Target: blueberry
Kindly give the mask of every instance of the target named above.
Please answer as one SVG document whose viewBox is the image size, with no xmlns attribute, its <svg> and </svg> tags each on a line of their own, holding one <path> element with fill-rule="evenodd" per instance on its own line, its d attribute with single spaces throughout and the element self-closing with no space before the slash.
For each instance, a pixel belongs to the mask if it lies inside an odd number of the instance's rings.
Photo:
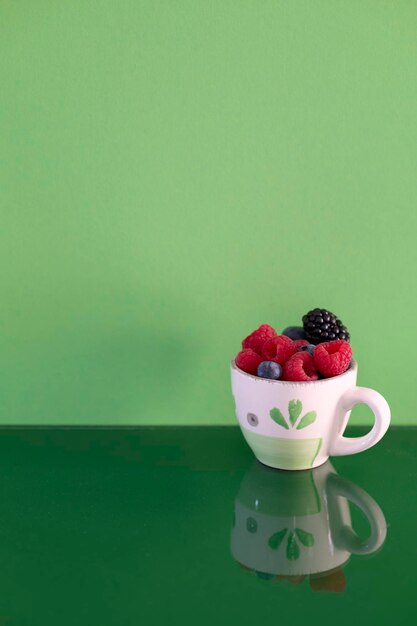
<svg viewBox="0 0 417 626">
<path fill-rule="evenodd" d="M 312 344 L 307 344 L 309 345 L 305 345 L 300 348 L 299 351 L 308 352 L 312 355 L 314 354 L 315 348 L 316 346 Z"/>
<path fill-rule="evenodd" d="M 282 331 L 282 334 L 292 339 L 292 340 L 305 339 L 305 332 L 303 328 L 295 326 L 291 326 L 286 328 Z"/>
<path fill-rule="evenodd" d="M 280 379 L 282 373 L 282 369 L 280 365 L 272 361 L 264 361 L 260 363 L 257 369 L 257 374 L 259 377 L 276 380 Z"/>
</svg>

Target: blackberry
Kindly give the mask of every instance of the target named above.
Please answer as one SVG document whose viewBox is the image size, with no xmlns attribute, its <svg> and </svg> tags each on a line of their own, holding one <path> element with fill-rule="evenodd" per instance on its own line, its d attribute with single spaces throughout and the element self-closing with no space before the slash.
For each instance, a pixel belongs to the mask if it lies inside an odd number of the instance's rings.
<svg viewBox="0 0 417 626">
<path fill-rule="evenodd" d="M 315 308 L 302 317 L 304 330 L 306 334 L 306 339 L 311 343 L 316 345 L 324 342 L 342 339 L 348 342 L 350 341 L 350 335 L 346 327 L 336 315 L 325 309 Z"/>
</svg>

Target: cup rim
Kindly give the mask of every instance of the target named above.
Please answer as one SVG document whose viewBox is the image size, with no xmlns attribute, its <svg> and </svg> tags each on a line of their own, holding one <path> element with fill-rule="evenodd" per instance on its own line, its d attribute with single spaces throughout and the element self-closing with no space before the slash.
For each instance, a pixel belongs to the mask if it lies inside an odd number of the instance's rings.
<svg viewBox="0 0 417 626">
<path fill-rule="evenodd" d="M 243 376 L 258 382 L 259 383 L 261 381 L 265 383 L 280 386 L 295 386 L 307 388 L 313 384 L 318 385 L 322 385 L 333 381 L 337 381 L 341 379 L 357 372 L 358 364 L 356 360 L 352 359 L 348 369 L 342 374 L 329 378 L 312 381 L 284 381 L 264 378 L 247 373 L 238 367 L 235 362 L 235 357 L 231 361 L 231 369 L 236 371 Z"/>
</svg>

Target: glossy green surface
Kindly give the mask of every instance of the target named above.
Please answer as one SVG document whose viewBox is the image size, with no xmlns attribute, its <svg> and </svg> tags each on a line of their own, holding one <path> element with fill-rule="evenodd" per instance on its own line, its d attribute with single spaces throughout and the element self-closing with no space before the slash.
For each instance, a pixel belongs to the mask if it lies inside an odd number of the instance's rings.
<svg viewBox="0 0 417 626">
<path fill-rule="evenodd" d="M 344 592 L 313 592 L 308 578 L 298 582 L 267 580 L 241 568 L 232 558 L 230 544 L 235 501 L 244 480 L 244 493 L 273 494 L 274 479 L 259 482 L 259 472 L 253 473 L 253 457 L 237 428 L 141 429 L 133 430 L 0 430 L 0 624 L 15 626 L 122 626 L 181 624 L 238 624 L 250 626 L 275 623 L 299 626 L 318 624 L 324 619 L 340 625 L 382 623 L 403 625 L 416 614 L 417 498 L 417 430 L 391 430 L 377 447 L 355 457 L 331 459 L 339 478 L 358 485 L 374 499 L 384 514 L 389 528 L 385 545 L 372 557 L 352 556 L 342 570 L 346 584 Z M 290 537 L 289 555 L 309 551 L 314 547 L 305 516 L 320 510 L 309 474 L 285 480 L 273 513 L 301 514 L 298 532 Z M 351 506 L 355 528 L 363 540 L 369 528 L 355 508 Z M 277 535 L 271 541 L 276 547 L 282 539 Z M 302 499 L 295 503 L 292 494 L 296 491 Z M 299 509 L 305 493 L 305 508 Z"/>
<path fill-rule="evenodd" d="M 417 130 L 415 107 L 417 99 L 417 2 L 409 0 L 4 0 L 0 1 L 0 424 L 235 424 L 227 366 L 244 336 L 264 321 L 282 328 L 297 323 L 312 306 L 329 307 L 351 330 L 354 353 L 360 365 L 359 383 L 379 390 L 392 406 L 394 424 L 416 423 L 415 360 L 406 329 L 414 330 L 417 302 L 415 286 L 417 210 Z M 352 419 L 370 421 L 370 414 L 358 409 Z"/>
</svg>

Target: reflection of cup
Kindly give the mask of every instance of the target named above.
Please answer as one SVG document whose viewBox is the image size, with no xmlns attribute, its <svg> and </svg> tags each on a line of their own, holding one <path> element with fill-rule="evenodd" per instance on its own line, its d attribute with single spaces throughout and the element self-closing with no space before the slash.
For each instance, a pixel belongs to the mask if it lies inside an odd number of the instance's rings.
<svg viewBox="0 0 417 626">
<path fill-rule="evenodd" d="M 327 379 L 305 382 L 291 382 L 265 379 L 250 375 L 239 369 L 233 361 L 231 367 L 232 387 L 236 408 L 236 414 L 244 437 L 258 459 L 265 465 L 281 469 L 295 470 L 316 467 L 324 463 L 330 455 L 343 455 L 354 454 L 367 449 L 375 444 L 383 437 L 390 423 L 390 409 L 384 398 L 374 390 L 356 386 L 357 364 L 353 360 L 349 369 L 342 375 Z M 371 431 L 366 435 L 355 439 L 342 437 L 354 404 L 366 403 L 375 414 L 375 422 Z"/>
<path fill-rule="evenodd" d="M 276 471 L 254 462 L 242 481 L 235 503 L 234 521 L 231 536 L 231 551 L 234 559 L 247 568 L 266 575 L 281 576 L 300 576 L 316 574 L 339 568 L 348 560 L 351 554 L 371 554 L 381 547 L 386 537 L 386 523 L 382 511 L 373 499 L 363 490 L 337 474 L 329 461 L 317 469 L 306 472 L 286 472 Z M 353 530 L 348 501 L 352 502 L 363 512 L 369 523 L 371 531 L 367 539 L 361 540 Z"/>
</svg>

